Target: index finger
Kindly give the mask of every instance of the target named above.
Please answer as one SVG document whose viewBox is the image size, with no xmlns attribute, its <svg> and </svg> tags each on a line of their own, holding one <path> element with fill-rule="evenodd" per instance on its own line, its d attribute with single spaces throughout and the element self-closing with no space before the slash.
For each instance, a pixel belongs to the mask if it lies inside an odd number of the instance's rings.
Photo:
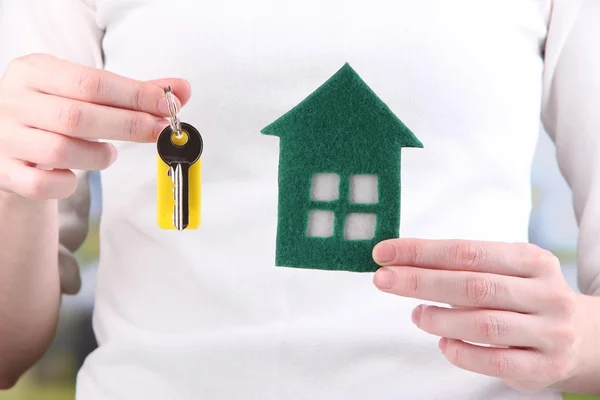
<svg viewBox="0 0 600 400">
<path fill-rule="evenodd" d="M 529 243 L 509 243 L 460 240 L 391 239 L 380 243 L 373 248 L 373 258 L 380 266 L 412 266 L 432 269 L 482 272 L 526 278 L 537 276 L 554 271 L 557 265 L 557 259 L 549 252 Z"/>
<path fill-rule="evenodd" d="M 179 109 L 184 101 L 189 100 L 190 85 L 183 79 L 165 79 L 153 81 L 141 81 L 122 76 L 105 70 L 90 67 L 48 56 L 44 58 L 43 63 L 44 68 L 35 69 L 40 72 L 27 78 L 29 86 L 44 93 L 87 102 L 148 113 L 157 116 L 165 117 L 169 116 L 164 97 L 164 89 L 160 84 L 172 86 L 176 96 Z"/>
</svg>

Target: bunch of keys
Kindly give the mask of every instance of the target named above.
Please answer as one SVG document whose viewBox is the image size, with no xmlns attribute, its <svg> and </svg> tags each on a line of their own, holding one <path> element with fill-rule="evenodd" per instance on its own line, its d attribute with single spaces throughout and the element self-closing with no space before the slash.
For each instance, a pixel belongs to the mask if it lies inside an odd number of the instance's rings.
<svg viewBox="0 0 600 400">
<path fill-rule="evenodd" d="M 170 124 L 160 134 L 157 141 L 158 162 L 157 175 L 157 221 L 160 228 L 165 229 L 175 229 L 179 231 L 198 228 L 200 224 L 201 188 L 201 155 L 203 151 L 203 140 L 200 134 L 192 125 L 180 122 L 174 95 L 171 86 L 164 89 L 170 116 Z"/>
</svg>

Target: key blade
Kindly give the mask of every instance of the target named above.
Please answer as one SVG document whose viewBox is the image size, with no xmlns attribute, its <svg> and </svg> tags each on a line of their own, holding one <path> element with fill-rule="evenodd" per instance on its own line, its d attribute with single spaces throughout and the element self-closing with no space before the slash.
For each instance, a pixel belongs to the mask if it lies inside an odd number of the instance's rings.
<svg viewBox="0 0 600 400">
<path fill-rule="evenodd" d="M 171 181 L 173 184 L 172 190 L 173 194 L 173 198 L 175 202 L 177 200 L 175 196 L 176 191 L 175 188 L 175 175 L 174 168 L 173 166 L 169 166 L 168 172 L 167 174 L 171 179 Z"/>
<path fill-rule="evenodd" d="M 184 222 L 184 212 L 183 195 L 184 197 L 183 188 L 183 169 L 181 164 L 177 164 L 174 168 L 172 166 L 172 176 L 174 183 L 174 194 L 175 198 L 174 215 L 174 223 L 176 230 L 182 231 L 188 226 Z"/>
<path fill-rule="evenodd" d="M 176 174 L 174 166 L 169 166 L 167 174 L 170 177 L 173 184 L 172 189 L 173 195 L 173 199 L 175 203 L 173 208 L 172 221 L 173 226 L 177 229 L 181 231 L 180 226 L 182 226 L 181 222 L 177 222 L 180 218 L 179 216 L 180 212 L 179 210 L 181 209 L 177 204 L 179 198 L 178 195 L 178 189 L 177 191 L 178 186 L 176 180 Z"/>
</svg>

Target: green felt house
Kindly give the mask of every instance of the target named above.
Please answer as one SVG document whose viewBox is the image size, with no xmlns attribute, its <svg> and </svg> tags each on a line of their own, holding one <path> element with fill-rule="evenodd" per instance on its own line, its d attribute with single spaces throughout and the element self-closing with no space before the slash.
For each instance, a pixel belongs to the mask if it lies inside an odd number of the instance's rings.
<svg viewBox="0 0 600 400">
<path fill-rule="evenodd" d="M 282 267 L 370 272 L 378 268 L 371 256 L 373 247 L 378 241 L 399 237 L 401 189 L 400 180 L 401 148 L 406 147 L 423 147 L 422 143 L 369 87 L 347 63 L 329 80 L 296 107 L 262 130 L 263 134 L 280 137 L 279 198 L 276 254 L 276 265 Z"/>
</svg>

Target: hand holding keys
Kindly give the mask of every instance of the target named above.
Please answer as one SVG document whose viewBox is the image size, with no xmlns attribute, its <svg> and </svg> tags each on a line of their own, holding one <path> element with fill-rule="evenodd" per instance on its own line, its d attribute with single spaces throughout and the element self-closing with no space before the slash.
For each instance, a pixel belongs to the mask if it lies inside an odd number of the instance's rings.
<svg viewBox="0 0 600 400">
<path fill-rule="evenodd" d="M 13 60 L 0 78 L 0 191 L 33 200 L 65 199 L 73 194 L 78 184 L 76 170 L 101 171 L 113 164 L 117 157 L 117 150 L 113 144 L 104 141 L 125 142 L 155 143 L 159 134 L 165 127 L 165 118 L 170 115 L 165 99 L 164 86 L 170 86 L 177 95 L 178 107 L 184 106 L 191 97 L 191 86 L 184 79 L 168 78 L 149 81 L 141 81 L 43 54 L 33 54 Z"/>
<path fill-rule="evenodd" d="M 199 132 L 191 125 L 179 121 L 176 103 L 171 87 L 166 87 L 165 95 L 169 109 L 171 123 L 160 134 L 157 141 L 157 150 L 159 157 L 158 174 L 157 213 L 159 226 L 164 229 L 175 229 L 179 231 L 198 228 L 200 218 L 200 187 L 201 183 L 200 170 L 200 159 L 203 149 L 203 140 Z M 170 177 L 169 181 L 166 176 Z"/>
</svg>

